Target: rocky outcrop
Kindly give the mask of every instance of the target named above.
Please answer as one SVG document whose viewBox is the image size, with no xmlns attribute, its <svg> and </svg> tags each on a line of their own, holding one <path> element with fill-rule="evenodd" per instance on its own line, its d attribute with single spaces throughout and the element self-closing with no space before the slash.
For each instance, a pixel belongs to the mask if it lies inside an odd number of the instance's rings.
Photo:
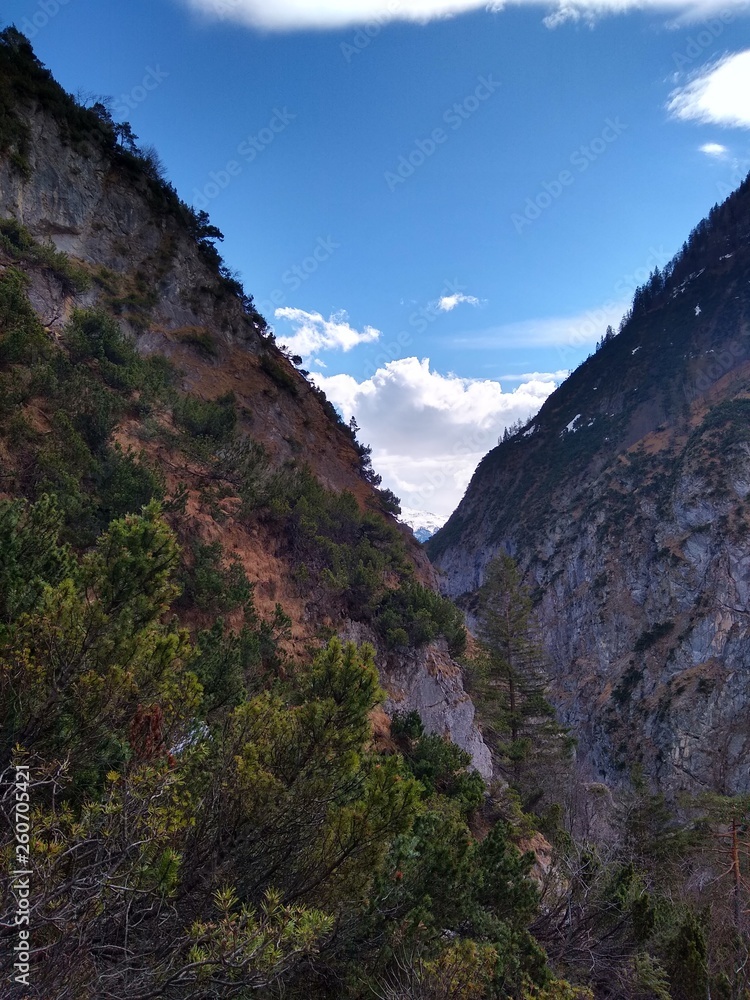
<svg viewBox="0 0 750 1000">
<path fill-rule="evenodd" d="M 461 671 L 449 655 L 445 645 L 441 643 L 387 658 L 381 671 L 382 680 L 389 693 L 386 709 L 391 713 L 397 711 L 403 713 L 415 710 L 419 713 L 427 732 L 440 734 L 460 746 L 471 755 L 473 765 L 487 782 L 492 778 L 493 770 L 491 755 L 475 723 L 475 706 L 464 689 Z"/>
<path fill-rule="evenodd" d="M 390 714 L 417 711 L 427 732 L 438 734 L 455 743 L 471 755 L 473 766 L 487 782 L 491 781 L 493 773 L 491 754 L 475 722 L 475 706 L 464 688 L 460 666 L 451 658 L 444 639 L 418 649 L 408 648 L 396 652 L 380 649 L 377 658 L 381 681 L 388 694 L 384 709 Z M 361 644 L 366 642 L 378 648 L 378 640 L 371 630 L 360 623 L 348 622 L 337 631 L 343 640 Z"/>
<path fill-rule="evenodd" d="M 244 314 L 240 304 L 224 293 L 216 274 L 202 258 L 195 240 L 186 232 L 184 221 L 169 210 L 169 203 L 159 197 L 159 185 L 143 174 L 128 173 L 93 143 L 73 145 L 64 138 L 59 121 L 39 108 L 21 108 L 29 133 L 28 173 L 20 172 L 9 157 L 0 158 L 0 216 L 18 219 L 38 240 L 50 243 L 86 266 L 94 280 L 90 293 L 74 300 L 53 282 L 44 283 L 42 275 L 34 275 L 33 299 L 47 327 L 58 330 L 68 318 L 71 306 L 106 298 L 120 299 L 121 322 L 137 336 L 147 327 L 168 332 L 188 328 L 208 328 L 224 342 L 237 341 L 254 351 L 260 343 L 257 330 Z"/>
<path fill-rule="evenodd" d="M 97 305 L 115 315 L 143 353 L 163 353 L 175 362 L 182 375 L 182 389 L 210 400 L 232 392 L 247 432 L 265 447 L 278 464 L 304 457 L 323 485 L 336 491 L 350 490 L 365 508 L 376 500 L 372 486 L 362 477 L 360 458 L 350 438 L 332 418 L 315 390 L 274 345 L 262 320 L 223 276 L 191 230 L 174 192 L 152 176 L 117 160 L 90 141 L 72 142 L 61 122 L 42 107 L 21 103 L 16 110 L 27 129 L 26 171 L 10 155 L 0 155 L 0 219 L 15 219 L 38 241 L 65 253 L 89 278 L 87 290 L 75 291 L 46 266 L 23 265 L 30 280 L 29 298 L 51 336 L 57 337 L 75 308 Z M 248 529 L 235 514 L 236 502 L 230 497 L 223 498 L 220 522 L 201 515 L 198 498 L 203 485 L 195 463 L 157 443 L 148 442 L 149 458 L 163 469 L 170 489 L 188 484 L 188 512 L 195 537 L 219 543 L 240 560 L 254 586 L 258 610 L 268 613 L 279 600 L 294 618 L 296 646 L 301 652 L 314 637 L 320 621 L 313 621 L 282 544 L 256 525 Z M 474 708 L 463 688 L 460 670 L 442 645 L 435 645 L 396 657 L 379 656 L 383 684 L 391 694 L 390 706 L 420 711 L 428 731 L 442 733 L 469 751 L 479 772 L 489 777 L 489 753 L 474 722 Z M 421 583 L 434 586 L 434 572 L 406 527 L 401 531 Z M 141 450 L 145 444 L 133 427 L 123 426 L 115 434 L 120 445 Z M 362 641 L 370 639 L 355 622 L 344 622 L 340 633 Z M 0 272 L 11 263 L 0 251 Z"/>
<path fill-rule="evenodd" d="M 485 457 L 453 519 L 428 545 L 448 594 L 465 602 L 481 583 L 487 562 L 500 550 L 517 557 L 535 597 L 538 616 L 553 675 L 552 697 L 561 716 L 579 738 L 578 761 L 586 780 L 625 784 L 636 764 L 668 795 L 710 788 L 726 792 L 750 791 L 750 360 L 750 184 L 746 184 L 696 231 L 681 256 L 637 296 L 631 320 L 556 391 L 529 425 Z"/>
</svg>

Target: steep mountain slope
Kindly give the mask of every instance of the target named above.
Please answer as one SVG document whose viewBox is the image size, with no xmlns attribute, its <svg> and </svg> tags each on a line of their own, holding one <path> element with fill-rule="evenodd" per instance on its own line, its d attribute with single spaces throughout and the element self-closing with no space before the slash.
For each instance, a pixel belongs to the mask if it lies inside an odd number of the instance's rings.
<svg viewBox="0 0 750 1000">
<path fill-rule="evenodd" d="M 667 792 L 712 788 L 727 792 L 750 789 L 750 643 L 750 179 L 698 226 L 673 262 L 637 292 L 628 321 L 565 381 L 527 426 L 485 456 L 455 514 L 427 547 L 443 578 L 444 590 L 468 606 L 489 560 L 502 549 L 516 556 L 535 592 L 540 622 L 553 671 L 553 699 L 579 738 L 579 759 L 586 775 L 613 783 L 625 781 L 636 763 Z"/>
<path fill-rule="evenodd" d="M 107 517 L 135 509 L 155 495 L 166 499 L 188 563 L 213 545 L 241 566 L 253 587 L 257 612 L 271 617 L 279 601 L 294 624 L 288 649 L 297 656 L 336 632 L 376 643 L 382 680 L 391 693 L 391 707 L 422 710 L 429 728 L 454 737 L 473 754 L 476 766 L 487 775 L 490 763 L 443 630 L 436 623 L 418 636 L 412 626 L 415 604 L 433 601 L 434 572 L 408 531 L 394 523 L 389 497 L 375 488 L 366 453 L 326 400 L 276 347 L 273 335 L 214 247 L 221 236 L 204 215 L 189 208 L 164 179 L 156 155 L 137 148 L 126 125 L 116 124 L 102 104 L 83 109 L 56 84 L 23 37 L 9 28 L 0 44 L 0 497 L 37 497 L 48 489 L 63 495 L 68 523 L 92 541 Z M 140 358 L 155 360 L 143 385 L 120 332 L 133 339 Z M 188 624 L 210 625 L 210 615 L 187 606 L 181 613 Z"/>
</svg>

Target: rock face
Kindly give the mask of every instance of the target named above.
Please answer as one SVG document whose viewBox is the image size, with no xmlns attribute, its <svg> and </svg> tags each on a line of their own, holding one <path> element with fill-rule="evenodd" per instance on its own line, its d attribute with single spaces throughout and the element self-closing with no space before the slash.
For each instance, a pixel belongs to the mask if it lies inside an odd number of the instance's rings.
<svg viewBox="0 0 750 1000">
<path fill-rule="evenodd" d="M 494 777 L 491 754 L 475 722 L 475 706 L 464 689 L 461 671 L 457 663 L 451 658 L 444 639 L 419 649 L 407 649 L 397 652 L 381 650 L 377 658 L 382 685 L 389 694 L 385 706 L 387 714 L 418 712 L 427 732 L 440 735 L 455 743 L 471 755 L 473 766 L 488 783 Z M 340 632 L 341 638 L 361 644 L 367 641 L 377 649 L 378 641 L 372 631 L 359 623 L 348 622 Z"/>
<path fill-rule="evenodd" d="M 388 658 L 381 672 L 382 680 L 390 694 L 385 708 L 391 713 L 417 711 L 423 721 L 426 731 L 444 736 L 471 754 L 473 765 L 487 782 L 493 778 L 493 765 L 490 752 L 475 724 L 475 707 L 464 689 L 460 670 L 441 643 L 426 647 L 406 656 Z"/>
<path fill-rule="evenodd" d="M 695 230 L 677 259 L 636 294 L 631 317 L 619 334 L 609 339 L 547 401 L 533 422 L 484 458 L 457 512 L 427 546 L 449 595 L 464 600 L 482 583 L 486 563 L 501 549 L 517 558 L 535 595 L 538 615 L 553 672 L 552 699 L 579 739 L 579 762 L 586 780 L 625 784 L 636 763 L 667 794 L 711 788 L 727 793 L 750 790 L 750 244 L 750 185 L 749 181 Z"/>
<path fill-rule="evenodd" d="M 0 220 L 15 219 L 40 243 L 52 243 L 90 276 L 90 289 L 77 293 L 43 266 L 23 265 L 30 281 L 29 298 L 51 337 L 57 337 L 75 308 L 95 305 L 115 315 L 142 353 L 163 353 L 175 362 L 183 377 L 182 388 L 210 400 L 231 392 L 254 440 L 261 443 L 278 466 L 303 454 L 315 474 L 327 489 L 351 491 L 365 509 L 378 499 L 361 472 L 360 456 L 323 399 L 275 346 L 263 321 L 226 274 L 221 273 L 171 188 L 126 157 L 114 158 L 87 137 L 72 139 L 70 122 L 53 109 L 63 107 L 75 123 L 75 107 L 35 61 L 30 70 L 51 104 L 21 99 L 11 112 L 22 125 L 25 166 L 21 169 L 12 148 L 0 149 Z M 234 514 L 233 500 L 225 499 L 219 522 L 200 518 L 196 497 L 202 487 L 192 464 L 153 445 L 151 459 L 163 467 L 170 487 L 184 481 L 191 490 L 187 509 L 199 538 L 219 542 L 240 560 L 254 586 L 257 608 L 268 613 L 279 600 L 294 618 L 296 646 L 302 651 L 320 625 L 295 581 L 295 568 L 280 541 L 258 526 L 247 527 Z M 421 711 L 427 730 L 442 732 L 470 751 L 478 769 L 487 776 L 489 754 L 473 721 L 474 709 L 463 689 L 460 671 L 441 645 L 408 651 L 398 662 L 379 657 L 384 686 L 393 692 L 392 701 Z M 402 533 L 420 583 L 435 586 L 435 573 L 406 527 Z M 342 623 L 337 629 L 343 637 L 356 638 L 358 623 L 342 621 L 334 608 L 324 612 Z M 123 446 L 143 447 L 124 426 L 115 435 Z M 12 263 L 0 244 L 0 273 Z"/>
<path fill-rule="evenodd" d="M 257 351 L 257 329 L 244 317 L 240 305 L 221 293 L 220 283 L 207 266 L 196 245 L 178 219 L 170 216 L 158 202 L 157 187 L 144 178 L 115 169 L 109 157 L 92 145 L 74 147 L 64 140 L 59 122 L 39 109 L 28 109 L 25 118 L 29 129 L 28 175 L 19 171 L 9 157 L 0 158 L 0 214 L 17 219 L 39 240 L 52 242 L 56 248 L 87 264 L 98 281 L 89 298 L 105 296 L 107 283 L 116 282 L 118 291 L 133 293 L 136 289 L 123 286 L 141 281 L 156 285 L 159 294 L 146 306 L 150 328 L 172 331 L 187 327 L 209 327 L 226 341 L 236 340 Z M 35 281 L 34 294 L 40 315 L 47 326 L 55 330 L 66 322 L 72 303 L 60 288 Z M 138 335 L 145 327 L 137 313 L 138 302 L 121 303 L 122 323 Z"/>
</svg>

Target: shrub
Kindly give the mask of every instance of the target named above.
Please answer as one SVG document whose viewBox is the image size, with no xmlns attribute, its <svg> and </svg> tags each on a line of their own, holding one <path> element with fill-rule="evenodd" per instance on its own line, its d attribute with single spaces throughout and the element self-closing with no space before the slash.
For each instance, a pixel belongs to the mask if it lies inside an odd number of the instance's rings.
<svg viewBox="0 0 750 1000">
<path fill-rule="evenodd" d="M 131 338 L 125 335 L 116 321 L 109 315 L 99 310 L 75 310 L 71 320 L 64 332 L 63 341 L 72 362 L 77 363 L 96 361 L 101 378 L 109 387 L 125 392 L 138 391 L 157 398 L 165 398 L 174 378 L 174 370 L 169 360 L 159 354 L 144 358 L 139 355 Z"/>
<path fill-rule="evenodd" d="M 125 402 L 122 397 L 113 392 L 92 377 L 86 368 L 71 368 L 68 377 L 61 384 L 58 400 L 63 410 L 69 417 L 74 428 L 87 444 L 92 453 L 101 452 L 125 410 Z"/>
<path fill-rule="evenodd" d="M 33 238 L 28 229 L 14 219 L 9 218 L 0 220 L 0 246 L 15 262 L 23 262 L 41 267 L 52 273 L 62 286 L 64 291 L 69 294 L 87 290 L 91 283 L 89 275 L 80 267 L 72 263 L 66 254 L 57 250 L 52 244 L 41 244 Z"/>
<path fill-rule="evenodd" d="M 298 395 L 298 380 L 294 374 L 278 360 L 269 353 L 265 353 L 261 355 L 260 362 L 262 370 L 283 390 L 293 395 Z"/>
<path fill-rule="evenodd" d="M 138 455 L 129 450 L 124 452 L 118 444 L 109 450 L 98 468 L 95 480 L 98 488 L 101 516 L 105 524 L 112 520 L 140 510 L 153 500 L 162 501 L 165 493 L 165 482 L 162 474 L 148 465 L 143 452 Z"/>
<path fill-rule="evenodd" d="M 230 612 L 250 601 L 252 597 L 253 587 L 249 581 L 242 565 L 236 556 L 225 559 L 221 543 L 217 541 L 209 544 L 199 543 L 195 546 L 192 564 L 185 570 L 183 601 L 194 605 L 203 611 L 209 611 L 216 614 Z"/>
<path fill-rule="evenodd" d="M 6 637 L 5 629 L 23 614 L 32 611 L 37 605 L 45 585 L 54 585 L 76 572 L 69 547 L 58 541 L 62 525 L 62 516 L 54 496 L 43 495 L 34 505 L 22 500 L 0 501 L 0 641 Z"/>
<path fill-rule="evenodd" d="M 115 320 L 106 313 L 96 310 L 77 310 L 65 330 L 63 340 L 72 362 L 77 363 L 94 360 L 108 362 L 118 368 L 137 365 L 138 356 L 131 341 L 124 336 Z"/>
<path fill-rule="evenodd" d="M 15 167 L 24 177 L 29 178 L 31 170 L 28 158 L 30 131 L 29 126 L 26 122 L 18 113 L 15 106 L 16 102 L 10 82 L 4 75 L 0 73 L 0 153 L 8 154 Z"/>
<path fill-rule="evenodd" d="M 383 512 L 397 516 L 401 513 L 401 503 L 400 498 L 395 495 L 390 489 L 377 490 L 377 502 L 379 507 Z"/>
<path fill-rule="evenodd" d="M 621 679 L 619 683 L 612 693 L 612 697 L 618 704 L 623 705 L 629 701 L 634 691 L 643 678 L 643 670 L 634 666 L 630 666 Z"/>
<path fill-rule="evenodd" d="M 285 657 L 279 642 L 290 637 L 291 621 L 278 603 L 271 618 L 260 619 L 255 610 L 251 595 L 245 604 L 244 624 L 237 633 L 228 628 L 223 618 L 218 618 L 211 627 L 198 633 L 196 643 L 196 655 L 191 665 L 203 688 L 205 712 L 210 713 L 233 708 L 247 698 L 258 693 L 269 680 L 278 676 Z"/>
<path fill-rule="evenodd" d="M 662 638 L 674 630 L 675 626 L 674 621 L 667 621 L 655 624 L 652 628 L 644 631 L 637 640 L 634 646 L 634 652 L 639 653 L 645 651 Z"/>
<path fill-rule="evenodd" d="M 193 326 L 191 327 L 184 327 L 174 331 L 174 336 L 178 338 L 180 342 L 194 348 L 202 355 L 207 358 L 213 359 L 218 357 L 219 351 L 216 341 L 208 329 Z"/>
<path fill-rule="evenodd" d="M 286 484 L 290 477 L 285 471 L 275 470 L 264 447 L 248 438 L 235 435 L 217 451 L 214 461 L 217 474 L 230 483 L 242 501 L 241 517 L 247 518 L 255 516 L 260 512 L 280 514 L 288 512 Z"/>
<path fill-rule="evenodd" d="M 390 646 L 405 645 L 403 638 L 405 633 L 410 644 L 421 645 L 442 636 L 447 640 L 450 653 L 455 656 L 461 655 L 466 647 L 466 631 L 462 614 L 449 600 L 413 581 L 404 581 L 398 590 L 389 591 L 380 602 L 375 617 L 375 625 Z"/>
<path fill-rule="evenodd" d="M 215 400 L 204 400 L 189 396 L 184 397 L 174 406 L 174 416 L 177 423 L 190 435 L 195 438 L 206 437 L 216 441 L 225 441 L 230 437 L 237 423 L 237 416 L 234 393 L 228 393 Z"/>
<path fill-rule="evenodd" d="M 49 355 L 50 346 L 41 323 L 29 302 L 27 292 L 30 281 L 27 275 L 13 267 L 8 267 L 0 276 L 0 363 L 9 364 L 30 364 Z"/>
<path fill-rule="evenodd" d="M 428 796 L 439 793 L 457 801 L 463 812 L 468 813 L 480 805 L 485 793 L 484 783 L 478 772 L 468 769 L 471 762 L 470 754 L 455 744 L 436 734 L 426 734 L 418 711 L 412 711 L 406 714 L 395 713 L 391 721 L 391 734 L 397 743 L 411 772 L 419 780 Z"/>
</svg>

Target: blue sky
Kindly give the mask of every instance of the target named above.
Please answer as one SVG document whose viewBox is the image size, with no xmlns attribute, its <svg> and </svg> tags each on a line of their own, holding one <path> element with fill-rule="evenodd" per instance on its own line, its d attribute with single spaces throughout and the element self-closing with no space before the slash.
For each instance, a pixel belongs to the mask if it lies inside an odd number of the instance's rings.
<svg viewBox="0 0 750 1000">
<path fill-rule="evenodd" d="M 68 90 L 112 95 L 116 117 L 130 121 L 142 144 L 154 144 L 184 199 L 206 209 L 226 236 L 222 251 L 277 332 L 278 339 L 297 351 L 347 417 L 354 411 L 385 481 L 411 506 L 449 514 L 475 465 L 508 423 L 531 416 L 564 373 L 588 355 L 610 321 L 616 325 L 636 284 L 677 250 L 691 229 L 750 169 L 750 20 L 747 3 L 669 2 L 631 7 L 627 0 L 574 0 L 556 8 L 528 0 L 494 11 L 474 0 L 130 0 L 127 5 L 95 0 L 5 0 L 2 17 L 30 35 L 38 55 Z"/>
</svg>

